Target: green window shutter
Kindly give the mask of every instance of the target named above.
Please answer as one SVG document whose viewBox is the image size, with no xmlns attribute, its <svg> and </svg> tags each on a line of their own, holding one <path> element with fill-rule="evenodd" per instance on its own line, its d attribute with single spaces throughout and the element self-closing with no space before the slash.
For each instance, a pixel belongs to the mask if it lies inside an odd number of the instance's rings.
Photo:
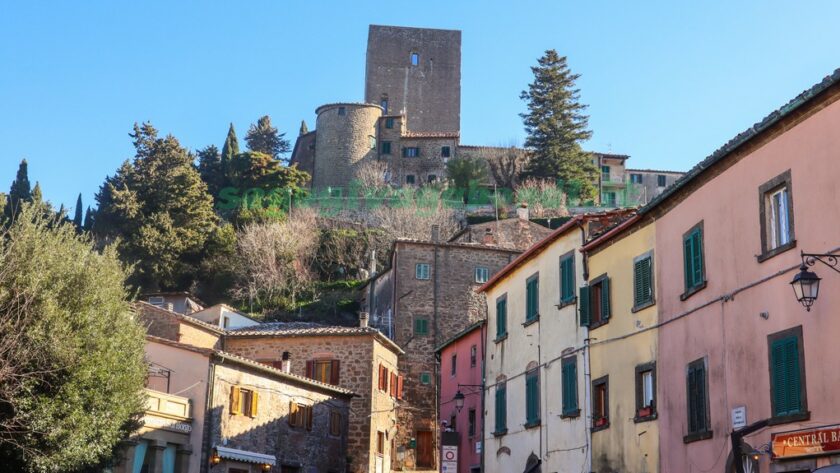
<svg viewBox="0 0 840 473">
<path fill-rule="evenodd" d="M 693 283 L 692 276 L 693 275 L 692 264 L 693 259 L 692 256 L 692 237 L 688 237 L 684 239 L 684 274 L 685 290 L 687 291 L 693 287 Z"/>
<path fill-rule="evenodd" d="M 428 331 L 428 319 L 421 319 L 417 318 L 419 319 L 415 319 L 415 335 L 427 335 Z"/>
<path fill-rule="evenodd" d="M 702 272 L 703 266 L 702 243 L 702 235 L 700 229 L 698 229 L 693 232 L 691 237 L 692 243 L 692 267 L 693 275 L 692 273 L 693 286 L 700 285 L 703 281 L 703 276 Z"/>
<path fill-rule="evenodd" d="M 526 320 L 529 321 L 537 317 L 538 313 L 538 301 L 539 297 L 538 292 L 538 279 L 535 278 L 528 281 L 526 285 Z"/>
<path fill-rule="evenodd" d="M 574 414 L 577 409 L 577 392 L 576 363 L 573 359 L 572 361 L 563 362 L 561 375 L 562 383 L 562 408 L 563 414 Z"/>
<path fill-rule="evenodd" d="M 539 389 L 538 384 L 539 378 L 537 373 L 531 373 L 526 376 L 526 421 L 529 425 L 539 421 Z"/>
<path fill-rule="evenodd" d="M 608 320 L 611 314 L 610 301 L 610 277 L 605 277 L 601 282 L 601 314 L 602 320 Z"/>
<path fill-rule="evenodd" d="M 648 257 L 643 260 L 643 279 L 642 283 L 643 301 L 645 303 L 653 301 L 653 294 L 652 281 L 653 277 L 652 270 L 652 258 Z"/>
<path fill-rule="evenodd" d="M 706 415 L 706 379 L 705 366 L 694 365 L 689 367 L 688 376 L 688 398 L 689 432 L 694 433 L 708 430 Z"/>
<path fill-rule="evenodd" d="M 580 318 L 580 326 L 584 326 L 588 327 L 590 324 L 590 289 L 588 286 L 580 287 L 579 294 Z"/>
<path fill-rule="evenodd" d="M 561 302 L 568 302 L 575 298 L 574 289 L 574 272 L 573 257 L 568 257 L 561 262 Z"/>
<path fill-rule="evenodd" d="M 643 260 L 639 260 L 634 263 L 634 305 L 637 306 L 641 305 L 645 301 L 643 300 L 642 277 L 643 279 L 642 272 Z"/>
<path fill-rule="evenodd" d="M 495 432 L 501 432 L 506 430 L 506 391 L 504 385 L 497 385 L 495 396 Z"/>
<path fill-rule="evenodd" d="M 773 392 L 774 416 L 779 416 L 798 413 L 801 411 L 801 384 L 799 366 L 798 340 L 795 336 L 774 341 L 771 348 L 772 352 Z"/>
<path fill-rule="evenodd" d="M 798 341 L 797 337 L 791 337 L 785 345 L 785 357 L 788 382 L 788 401 L 787 405 L 789 413 L 796 413 L 801 412 L 801 385 L 799 360 Z"/>
<path fill-rule="evenodd" d="M 496 318 L 497 338 L 500 338 L 507 334 L 506 325 L 506 299 L 502 299 L 497 301 L 496 310 Z"/>
</svg>

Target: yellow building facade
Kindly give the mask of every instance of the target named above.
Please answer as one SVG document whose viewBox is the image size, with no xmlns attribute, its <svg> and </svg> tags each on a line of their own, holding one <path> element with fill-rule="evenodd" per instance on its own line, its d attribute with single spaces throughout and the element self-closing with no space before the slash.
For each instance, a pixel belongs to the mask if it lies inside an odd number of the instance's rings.
<svg viewBox="0 0 840 473">
<path fill-rule="evenodd" d="M 589 327 L 590 393 L 591 408 L 589 413 L 592 444 L 592 471 L 599 473 L 625 472 L 646 473 L 659 471 L 659 460 L 656 394 L 657 318 L 654 258 L 655 236 L 653 223 L 645 224 L 633 218 L 584 246 L 589 283 L 579 291 L 580 323 Z"/>
</svg>

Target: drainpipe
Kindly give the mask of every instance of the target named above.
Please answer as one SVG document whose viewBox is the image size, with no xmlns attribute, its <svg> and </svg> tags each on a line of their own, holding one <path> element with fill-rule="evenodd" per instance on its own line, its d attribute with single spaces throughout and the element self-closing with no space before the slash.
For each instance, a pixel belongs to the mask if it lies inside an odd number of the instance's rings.
<svg viewBox="0 0 840 473">
<path fill-rule="evenodd" d="M 438 297 L 440 280 L 439 269 L 439 227 L 435 224 L 432 229 L 434 248 L 434 262 L 433 301 L 434 335 L 433 339 L 435 348 L 439 345 Z M 440 399 L 440 380 L 441 376 L 440 363 L 435 363 L 436 376 L 435 399 Z M 434 411 L 434 423 L 435 429 L 438 433 L 436 440 L 440 446 L 440 429 L 437 421 L 440 413 L 438 403 L 435 402 Z M 436 462 L 439 470 L 439 456 Z"/>
<path fill-rule="evenodd" d="M 487 323 L 485 322 L 481 328 L 481 352 L 481 386 L 482 384 L 480 401 L 481 431 L 481 444 L 480 467 L 481 472 L 485 472 L 485 463 L 484 459 L 485 453 L 485 415 L 484 417 L 485 407 L 486 381 L 485 360 L 484 358 L 487 334 Z"/>
<path fill-rule="evenodd" d="M 592 457 L 591 434 L 591 419 L 589 415 L 591 402 L 591 381 L 590 358 L 590 339 L 587 337 L 584 341 L 583 359 L 584 371 L 584 414 L 582 417 L 584 422 L 586 449 L 586 463 L 584 471 L 592 471 Z"/>
<path fill-rule="evenodd" d="M 201 459 L 200 472 L 204 473 L 208 472 L 209 466 L 209 458 L 212 447 L 212 439 L 211 428 L 214 424 L 211 418 L 213 411 L 213 402 L 215 379 L 215 365 L 212 354 L 208 356 L 208 374 L 206 391 L 205 408 L 203 424 L 202 441 L 202 447 L 199 453 Z"/>
</svg>

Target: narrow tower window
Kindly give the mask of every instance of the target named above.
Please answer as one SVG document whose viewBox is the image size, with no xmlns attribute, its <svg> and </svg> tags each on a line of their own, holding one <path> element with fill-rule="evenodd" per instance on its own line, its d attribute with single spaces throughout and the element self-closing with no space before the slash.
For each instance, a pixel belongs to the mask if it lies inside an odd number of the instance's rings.
<svg viewBox="0 0 840 473">
<path fill-rule="evenodd" d="M 413 52 L 412 51 L 410 58 L 412 67 L 413 66 L 418 66 L 419 64 L 419 53 Z"/>
</svg>

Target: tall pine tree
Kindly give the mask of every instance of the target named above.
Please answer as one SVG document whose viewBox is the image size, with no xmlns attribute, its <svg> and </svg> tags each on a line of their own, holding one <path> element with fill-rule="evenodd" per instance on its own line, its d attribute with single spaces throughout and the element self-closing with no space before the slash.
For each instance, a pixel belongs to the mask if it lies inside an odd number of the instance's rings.
<svg viewBox="0 0 840 473">
<path fill-rule="evenodd" d="M 5 209 L 5 214 L 7 219 L 11 219 L 19 213 L 23 202 L 32 202 L 32 193 L 28 176 L 28 163 L 24 158 L 19 165 L 15 180 L 12 182 Z"/>
<path fill-rule="evenodd" d="M 247 144 L 250 151 L 262 153 L 277 159 L 282 155 L 288 153 L 290 149 L 290 142 L 284 138 L 286 133 L 280 133 L 276 127 L 272 126 L 270 117 L 267 115 L 259 118 L 257 124 L 252 124 L 245 138 Z"/>
<path fill-rule="evenodd" d="M 554 50 L 548 50 L 538 61 L 538 65 L 531 68 L 535 79 L 519 97 L 527 102 L 528 112 L 521 114 L 528 135 L 525 144 L 532 156 L 524 172 L 525 177 L 558 180 L 574 185 L 580 185 L 581 199 L 593 199 L 597 193 L 597 170 L 590 153 L 583 151 L 580 143 L 590 138 L 592 133 L 588 129 L 588 116 L 583 113 L 588 106 L 579 103 L 579 91 L 574 84 L 580 76 L 571 72 L 567 65 L 566 57 L 562 57 Z"/>
<path fill-rule="evenodd" d="M 84 221 L 82 229 L 86 232 L 92 231 L 91 230 L 93 226 L 93 214 L 91 209 L 90 206 L 88 206 L 85 213 Z"/>
<path fill-rule="evenodd" d="M 208 191 L 214 198 L 218 196 L 220 190 L 225 184 L 225 175 L 222 168 L 221 156 L 218 149 L 215 145 L 210 145 L 197 152 L 198 158 L 198 170 L 201 177 L 207 185 Z"/>
<path fill-rule="evenodd" d="M 233 123 L 231 123 L 221 153 L 221 167 L 223 176 L 227 176 L 234 157 L 240 153 L 238 141 Z"/>
<path fill-rule="evenodd" d="M 83 214 L 82 197 L 81 192 L 77 198 L 76 207 L 75 205 L 73 223 L 77 230 L 81 233 L 83 225 Z"/>
</svg>

